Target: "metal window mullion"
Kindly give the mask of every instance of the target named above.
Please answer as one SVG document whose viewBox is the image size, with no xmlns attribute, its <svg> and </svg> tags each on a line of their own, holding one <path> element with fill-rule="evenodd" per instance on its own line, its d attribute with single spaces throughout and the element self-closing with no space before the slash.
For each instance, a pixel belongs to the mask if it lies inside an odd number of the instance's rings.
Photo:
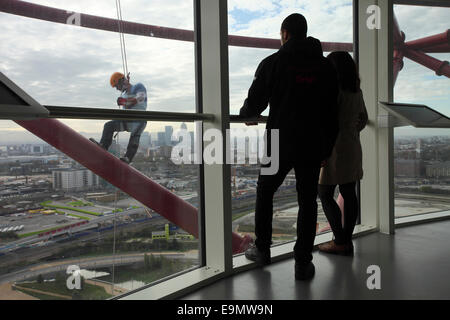
<svg viewBox="0 0 450 320">
<path fill-rule="evenodd" d="M 196 113 L 201 114 L 203 113 L 202 76 L 201 31 L 201 23 L 200 0 L 193 0 L 194 16 L 194 27 L 195 73 L 195 93 Z M 199 167 L 198 206 L 198 222 L 199 256 L 200 266 L 206 266 L 206 256 L 205 224 L 205 178 L 203 161 L 198 165 Z M 203 144 L 198 141 L 194 141 L 198 144 L 200 154 L 203 155 Z M 203 132 L 203 124 L 199 124 L 196 129 L 200 126 L 201 128 L 200 132 Z M 196 137 L 201 139 L 202 142 L 202 137 Z"/>
<path fill-rule="evenodd" d="M 361 86 L 369 118 L 369 125 L 360 133 L 363 156 L 363 164 L 364 176 L 360 183 L 361 219 L 361 224 L 378 227 L 379 223 L 378 219 L 379 205 L 378 197 L 379 191 L 378 185 L 379 181 L 378 174 L 378 131 L 377 127 L 378 107 L 378 92 L 377 69 L 378 51 L 377 30 L 369 30 L 367 26 L 367 8 L 372 5 L 377 5 L 377 0 L 358 0 L 358 50 L 359 70 L 361 78 Z"/>
<path fill-rule="evenodd" d="M 218 129 L 222 134 L 221 146 L 223 151 L 222 164 L 204 164 L 205 212 L 205 238 L 206 262 L 207 266 L 215 269 L 218 274 L 232 272 L 232 245 L 231 200 L 230 166 L 226 164 L 225 132 L 229 127 L 228 52 L 227 0 L 199 0 L 200 6 L 201 28 L 201 57 L 202 79 L 202 104 L 204 112 L 214 115 L 215 120 L 211 122 L 204 122 L 205 131 L 209 129 Z"/>
<path fill-rule="evenodd" d="M 364 177 L 361 183 L 361 224 L 375 226 L 383 233 L 393 233 L 394 220 L 393 215 L 394 200 L 393 195 L 393 135 L 392 128 L 381 128 L 378 123 L 378 116 L 384 112 L 379 106 L 379 101 L 390 101 L 392 97 L 393 80 L 392 73 L 392 32 L 393 0 L 358 0 L 358 37 L 360 74 L 362 79 L 361 86 L 363 91 L 370 122 L 368 126 L 361 134 L 361 139 L 363 151 L 363 161 Z M 376 5 L 380 9 L 381 29 L 369 29 L 367 22 L 370 16 L 367 10 L 372 5 Z"/>
<path fill-rule="evenodd" d="M 378 159 L 379 195 L 379 221 L 380 232 L 389 234 L 393 234 L 395 228 L 394 205 L 394 179 L 393 166 L 394 168 L 393 153 L 394 144 L 393 135 L 393 127 L 389 126 L 388 127 L 378 128 Z M 383 1 L 378 1 L 381 15 L 381 28 L 378 32 L 378 93 L 378 101 L 382 101 L 393 102 L 393 4 L 393 0 L 385 0 Z M 379 115 L 387 115 L 388 113 L 383 108 L 379 107 Z"/>
</svg>

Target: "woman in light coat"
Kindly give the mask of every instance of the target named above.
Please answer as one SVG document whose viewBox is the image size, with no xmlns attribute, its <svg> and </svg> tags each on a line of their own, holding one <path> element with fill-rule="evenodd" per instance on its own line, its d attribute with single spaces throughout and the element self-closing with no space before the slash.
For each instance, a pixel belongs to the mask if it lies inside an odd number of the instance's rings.
<svg viewBox="0 0 450 320">
<path fill-rule="evenodd" d="M 323 252 L 346 255 L 353 255 L 352 234 L 356 223 L 358 212 L 358 204 L 356 192 L 356 183 L 363 177 L 362 162 L 362 152 L 359 135 L 360 131 L 367 125 L 368 116 L 360 86 L 360 81 L 356 65 L 351 56 L 346 52 L 333 52 L 327 57 L 334 65 L 338 74 L 340 89 L 338 98 L 339 110 L 339 133 L 332 154 L 322 167 L 319 180 L 319 196 L 321 200 L 323 209 L 334 234 L 334 240 L 319 246 L 319 250 Z M 344 200 L 344 219 L 343 223 L 340 209 L 334 198 L 335 189 L 337 185 Z"/>
</svg>

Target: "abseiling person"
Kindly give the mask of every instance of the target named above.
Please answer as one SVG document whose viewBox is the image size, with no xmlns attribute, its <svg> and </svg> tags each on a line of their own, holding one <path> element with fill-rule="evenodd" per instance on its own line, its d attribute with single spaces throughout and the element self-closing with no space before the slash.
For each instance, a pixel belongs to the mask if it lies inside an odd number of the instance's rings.
<svg viewBox="0 0 450 320">
<path fill-rule="evenodd" d="M 100 143 L 91 138 L 90 140 L 99 145 L 107 151 L 112 143 L 114 133 L 125 131 L 130 132 L 130 136 L 126 152 L 124 156 L 119 158 L 127 164 L 131 163 L 138 149 L 141 135 L 145 128 L 148 121 L 140 121 L 136 120 L 130 121 L 116 120 L 112 120 L 105 123 Z M 142 83 L 138 83 L 134 85 L 131 84 L 128 77 L 125 77 L 121 72 L 116 72 L 111 75 L 110 82 L 111 86 L 121 92 L 120 96 L 117 100 L 117 104 L 125 109 L 138 110 L 147 110 L 147 94 L 146 89 Z"/>
</svg>

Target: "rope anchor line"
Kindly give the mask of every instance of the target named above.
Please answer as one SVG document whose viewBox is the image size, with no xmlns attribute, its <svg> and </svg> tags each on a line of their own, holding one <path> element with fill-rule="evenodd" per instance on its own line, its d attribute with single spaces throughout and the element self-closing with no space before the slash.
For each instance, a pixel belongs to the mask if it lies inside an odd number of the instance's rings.
<svg viewBox="0 0 450 320">
<path fill-rule="evenodd" d="M 127 59 L 125 41 L 123 27 L 123 23 L 121 5 L 120 0 L 116 0 L 116 7 L 118 26 L 118 30 L 120 42 L 123 71 L 127 78 L 129 78 L 129 75 L 127 63 Z"/>
</svg>

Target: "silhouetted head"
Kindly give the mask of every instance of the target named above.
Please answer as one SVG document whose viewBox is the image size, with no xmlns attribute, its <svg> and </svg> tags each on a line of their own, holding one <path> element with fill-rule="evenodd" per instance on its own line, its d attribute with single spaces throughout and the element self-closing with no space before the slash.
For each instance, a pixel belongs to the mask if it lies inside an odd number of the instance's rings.
<svg viewBox="0 0 450 320">
<path fill-rule="evenodd" d="M 285 18 L 282 23 L 280 31 L 281 41 L 282 45 L 288 41 L 292 37 L 298 37 L 302 39 L 306 38 L 307 30 L 307 22 L 304 16 L 298 13 L 294 13 Z"/>
<path fill-rule="evenodd" d="M 334 66 L 337 72 L 340 88 L 345 91 L 356 92 L 360 91 L 360 80 L 358 70 L 356 65 L 353 59 L 349 53 L 344 51 L 337 51 L 329 54 L 327 57 L 331 62 Z"/>
</svg>

